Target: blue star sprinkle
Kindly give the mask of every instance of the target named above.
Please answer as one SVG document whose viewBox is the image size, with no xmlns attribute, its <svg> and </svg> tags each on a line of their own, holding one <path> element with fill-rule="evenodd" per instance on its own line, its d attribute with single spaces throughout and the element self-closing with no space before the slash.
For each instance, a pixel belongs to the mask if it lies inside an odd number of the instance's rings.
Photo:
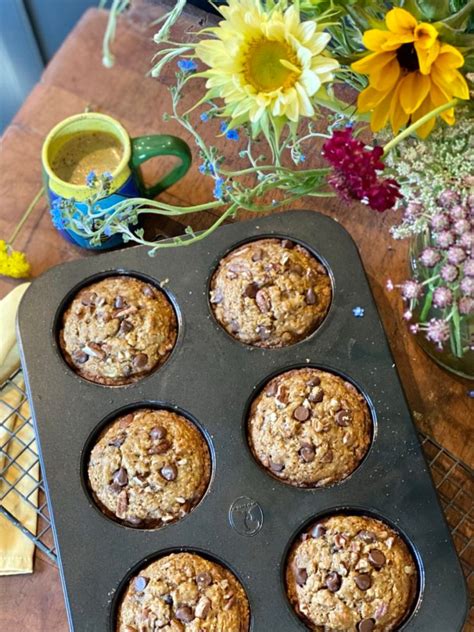
<svg viewBox="0 0 474 632">
<path fill-rule="evenodd" d="M 365 311 L 365 310 L 363 307 L 357 306 L 352 309 L 352 310 L 353 315 L 357 318 L 359 318 L 364 317 Z"/>
</svg>

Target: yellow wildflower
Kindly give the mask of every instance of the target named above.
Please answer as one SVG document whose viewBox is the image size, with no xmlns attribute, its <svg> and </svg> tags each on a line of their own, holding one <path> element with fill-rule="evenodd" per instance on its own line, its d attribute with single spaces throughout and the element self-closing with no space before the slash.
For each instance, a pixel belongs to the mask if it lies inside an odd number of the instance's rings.
<svg viewBox="0 0 474 632">
<path fill-rule="evenodd" d="M 13 250 L 4 240 L 0 240 L 0 275 L 16 278 L 21 278 L 29 276 L 30 270 L 30 265 L 27 260 L 25 254 L 19 251 Z"/>
<path fill-rule="evenodd" d="M 394 8 L 387 13 L 386 20 L 387 30 L 372 29 L 365 32 L 363 40 L 365 46 L 371 53 L 352 65 L 352 70 L 369 76 L 369 86 L 361 92 L 358 98 L 358 110 L 363 113 L 371 111 L 371 126 L 373 131 L 380 131 L 389 121 L 395 134 L 408 123 L 413 123 L 434 109 L 448 103 L 455 98 L 468 99 L 469 93 L 466 81 L 458 70 L 464 63 L 464 57 L 457 48 L 440 41 L 438 32 L 434 26 L 428 23 L 419 23 L 406 9 Z M 416 131 L 424 139 L 431 131 L 436 121 L 432 118 Z M 455 121 L 453 107 L 441 113 L 442 118 L 451 126 Z"/>
</svg>

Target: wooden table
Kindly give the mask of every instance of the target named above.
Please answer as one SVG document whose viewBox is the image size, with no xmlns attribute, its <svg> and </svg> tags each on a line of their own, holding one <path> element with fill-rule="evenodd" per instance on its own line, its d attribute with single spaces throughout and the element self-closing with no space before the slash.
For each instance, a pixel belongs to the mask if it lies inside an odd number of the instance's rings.
<svg viewBox="0 0 474 632">
<path fill-rule="evenodd" d="M 106 12 L 92 9 L 85 14 L 59 51 L 3 136 L 0 160 L 1 184 L 0 236 L 6 239 L 41 185 L 40 149 L 46 133 L 64 117 L 81 112 L 88 106 L 120 119 L 132 136 L 159 131 L 181 135 L 190 142 L 178 127 L 163 121 L 163 113 L 169 109 L 169 97 L 164 87 L 173 81 L 174 69 L 168 69 L 159 81 L 145 77 L 155 50 L 150 23 L 164 12 L 161 6 L 142 2 L 136 2 L 133 12 L 119 20 L 115 67 L 109 71 L 101 65 L 101 44 L 107 18 Z M 473 384 L 444 372 L 426 356 L 409 333 L 402 319 L 400 300 L 395 293 L 388 293 L 385 288 L 386 279 L 403 280 L 407 272 L 407 243 L 394 243 L 389 236 L 389 227 L 399 219 L 393 212 L 379 215 L 358 204 L 349 205 L 335 198 L 319 202 L 309 199 L 297 204 L 301 208 L 315 209 L 336 219 L 348 229 L 358 245 L 415 421 L 420 429 L 429 434 L 459 458 L 470 465 L 474 464 L 474 447 L 472 425 L 474 402 L 467 393 Z M 0 629 L 12 632 L 68 632 L 67 624 L 57 568 L 40 553 L 36 555 L 35 572 L 30 576 L 0 578 Z M 15 245 L 28 253 L 34 278 L 55 264 L 85 256 L 84 252 L 65 242 L 52 227 L 46 203 L 42 201 L 28 221 Z M 203 203 L 212 197 L 212 183 L 198 173 L 198 159 L 186 177 L 162 196 L 164 201 L 182 205 Z M 199 30 L 208 18 L 190 7 L 176 30 Z M 194 229 L 206 228 L 215 218 L 210 212 L 191 218 Z M 0 297 L 12 289 L 18 281 L 0 278 Z M 170 233 L 180 232 L 183 226 L 168 221 L 164 228 Z M 153 176 L 160 168 L 157 162 L 148 168 L 148 177 Z M 308 152 L 308 161 L 319 159 L 315 150 Z M 232 144 L 232 154 L 237 154 Z"/>
</svg>

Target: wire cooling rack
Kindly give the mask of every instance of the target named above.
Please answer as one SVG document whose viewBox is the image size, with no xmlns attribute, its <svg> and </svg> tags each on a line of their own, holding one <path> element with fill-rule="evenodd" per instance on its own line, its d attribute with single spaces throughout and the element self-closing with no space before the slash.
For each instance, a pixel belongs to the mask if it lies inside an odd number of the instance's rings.
<svg viewBox="0 0 474 632">
<path fill-rule="evenodd" d="M 26 392 L 18 383 L 21 377 L 21 369 L 0 386 L 0 402 L 9 410 L 0 427 L 0 512 L 34 542 L 36 546 L 56 562 L 57 560 L 48 508 L 41 474 L 37 477 L 31 473 L 38 461 L 34 438 L 27 442 L 23 439 L 27 425 L 32 431 L 27 435 L 34 437 L 33 423 L 31 417 L 22 414 L 22 406 L 26 400 Z M 472 471 L 433 439 L 420 433 L 421 442 L 462 564 L 471 594 L 474 595 L 474 553 L 473 522 L 474 481 Z M 27 528 L 4 506 L 14 494 L 18 503 L 24 503 L 36 512 L 38 520 L 36 533 Z M 20 400 L 14 407 L 4 399 L 8 389 L 15 389 L 20 396 Z M 474 606 L 471 610 L 467 630 L 474 630 Z M 35 490 L 39 491 L 38 506 L 31 500 Z M 29 466 L 22 465 L 21 455 L 33 457 L 27 461 Z M 25 485 L 21 484 L 26 478 L 28 493 L 23 492 Z M 16 416 L 16 424 L 12 427 L 11 416 Z"/>
</svg>

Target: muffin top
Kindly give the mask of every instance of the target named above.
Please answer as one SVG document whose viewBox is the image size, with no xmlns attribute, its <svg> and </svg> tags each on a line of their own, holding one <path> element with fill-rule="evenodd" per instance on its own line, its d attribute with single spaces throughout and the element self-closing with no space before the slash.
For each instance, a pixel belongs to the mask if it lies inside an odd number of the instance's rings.
<svg viewBox="0 0 474 632">
<path fill-rule="evenodd" d="M 78 374 L 88 380 L 104 385 L 121 385 L 133 382 L 149 373 L 165 361 L 173 348 L 177 337 L 177 324 L 174 309 L 162 291 L 136 278 L 124 276 L 116 276 L 103 279 L 80 290 L 64 313 L 59 338 L 60 345 L 67 362 Z"/>
<path fill-rule="evenodd" d="M 389 632 L 396 629 L 410 611 L 416 597 L 417 585 L 417 573 L 415 561 L 401 537 L 383 522 L 369 517 L 359 516 L 335 515 L 317 522 L 303 535 L 293 547 L 288 558 L 286 574 L 288 593 L 291 603 L 310 629 L 322 632 L 342 632 L 350 630 L 361 632 Z"/>
<path fill-rule="evenodd" d="M 99 507 L 108 515 L 128 525 L 143 528 L 155 528 L 176 521 L 191 511 L 205 493 L 210 479 L 211 467 L 209 448 L 203 436 L 193 423 L 179 414 L 166 410 L 141 409 L 117 418 L 103 433 L 91 451 L 88 467 L 89 483 Z"/>
<path fill-rule="evenodd" d="M 210 300 L 216 319 L 227 332 L 239 341 L 254 346 L 267 348 L 288 346 L 304 338 L 314 331 L 323 319 L 329 309 L 332 293 L 330 280 L 326 270 L 305 248 L 289 240 L 273 239 L 263 239 L 242 245 L 222 259 L 211 281 Z"/>
<path fill-rule="evenodd" d="M 372 422 L 366 401 L 352 384 L 331 373 L 311 368 L 303 368 L 289 371 L 277 376 L 270 381 L 252 403 L 248 419 L 248 438 L 251 449 L 256 459 L 274 476 L 295 486 L 310 487 L 327 485 L 342 480 L 353 472 L 365 455 L 370 445 L 372 433 Z"/>
<path fill-rule="evenodd" d="M 160 632 L 249 632 L 249 605 L 244 589 L 232 573 L 220 565 L 192 553 L 175 553 L 159 559 L 142 570 L 138 576 L 131 580 L 119 609 L 117 632 L 140 632 L 144 630 L 160 630 Z"/>
</svg>

